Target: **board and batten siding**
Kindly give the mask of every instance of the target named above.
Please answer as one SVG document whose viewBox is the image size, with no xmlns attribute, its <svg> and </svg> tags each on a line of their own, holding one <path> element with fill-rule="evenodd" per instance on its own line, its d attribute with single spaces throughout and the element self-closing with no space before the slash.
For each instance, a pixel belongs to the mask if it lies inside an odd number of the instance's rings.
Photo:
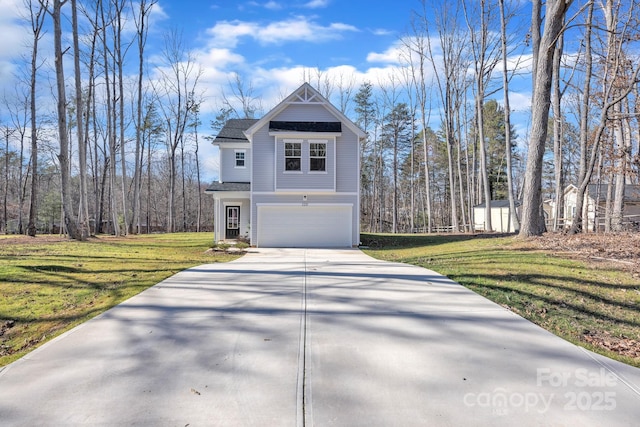
<svg viewBox="0 0 640 427">
<path fill-rule="evenodd" d="M 245 144 L 237 148 L 223 147 L 220 148 L 220 182 L 250 182 L 251 178 L 251 150 L 249 144 Z M 235 154 L 236 150 L 245 150 L 245 168 L 235 168 Z"/>
</svg>

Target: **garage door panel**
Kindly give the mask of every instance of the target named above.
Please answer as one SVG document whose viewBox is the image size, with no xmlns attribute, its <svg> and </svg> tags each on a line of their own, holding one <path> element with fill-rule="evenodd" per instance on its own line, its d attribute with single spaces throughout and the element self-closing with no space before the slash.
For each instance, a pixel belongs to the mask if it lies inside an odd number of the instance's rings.
<svg viewBox="0 0 640 427">
<path fill-rule="evenodd" d="M 352 231 L 352 207 L 343 205 L 317 206 L 302 206 L 298 205 L 290 206 L 258 206 L 258 246 L 263 247 L 350 247 Z"/>
</svg>

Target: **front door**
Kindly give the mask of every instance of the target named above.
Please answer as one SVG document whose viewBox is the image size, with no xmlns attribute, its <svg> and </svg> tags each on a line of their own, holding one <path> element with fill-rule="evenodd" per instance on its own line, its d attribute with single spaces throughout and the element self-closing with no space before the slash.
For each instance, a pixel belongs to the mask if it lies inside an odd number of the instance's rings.
<svg viewBox="0 0 640 427">
<path fill-rule="evenodd" d="M 226 228 L 225 239 L 235 239 L 239 236 L 240 232 L 240 206 L 226 206 Z"/>
</svg>

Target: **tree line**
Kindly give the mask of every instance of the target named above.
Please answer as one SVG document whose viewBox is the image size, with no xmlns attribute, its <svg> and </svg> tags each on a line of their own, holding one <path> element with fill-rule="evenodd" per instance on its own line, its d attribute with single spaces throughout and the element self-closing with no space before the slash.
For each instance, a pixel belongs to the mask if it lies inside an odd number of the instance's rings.
<svg viewBox="0 0 640 427">
<path fill-rule="evenodd" d="M 361 223 L 363 231 L 390 232 L 474 231 L 474 206 L 484 206 L 483 230 L 491 231 L 491 202 L 508 200 L 510 219 L 523 237 L 562 227 L 564 187 L 571 183 L 578 187 L 576 209 L 571 218 L 571 232 L 584 231 L 583 203 L 589 183 L 608 185 L 608 229 L 623 229 L 624 185 L 638 183 L 640 127 L 638 120 L 638 46 L 640 42 L 637 1 L 605 0 L 601 2 L 564 0 L 533 1 L 531 5 L 501 0 L 417 2 L 398 47 L 398 66 L 380 81 L 356 81 L 356 76 L 315 69 L 306 70 L 300 80 L 309 81 L 367 133 L 361 144 Z M 211 227 L 212 201 L 203 195 L 198 146 L 205 142 L 200 110 L 204 97 L 200 82 L 203 71 L 177 31 L 165 34 L 160 64 L 150 71 L 146 65 L 150 12 L 158 0 L 98 0 L 90 3 L 73 0 L 25 0 L 31 40 L 30 57 L 24 59 L 15 93 L 4 95 L 4 123 L 0 123 L 4 142 L 1 179 L 3 200 L 2 231 L 23 233 L 64 232 L 77 240 L 101 232 L 120 234 L 160 231 L 204 230 Z M 252 118 L 262 113 L 262 100 L 250 83 L 237 73 L 220 101 L 222 108 L 206 130 L 215 132 L 230 117 Z M 522 74 L 530 75 L 531 105 L 526 134 L 517 134 L 511 109 L 512 85 L 523 79 Z M 54 58 L 44 58 L 40 49 L 45 27 L 54 29 Z M 55 94 L 55 112 L 37 107 L 44 89 Z M 545 222 L 545 202 L 551 201 L 555 223 Z M 522 21 L 524 7 L 531 8 L 529 22 Z M 124 22 L 134 23 L 135 31 L 124 31 Z M 53 71 L 55 78 L 47 79 L 45 69 Z M 64 27 L 69 46 L 63 42 L 63 21 Z"/>
</svg>

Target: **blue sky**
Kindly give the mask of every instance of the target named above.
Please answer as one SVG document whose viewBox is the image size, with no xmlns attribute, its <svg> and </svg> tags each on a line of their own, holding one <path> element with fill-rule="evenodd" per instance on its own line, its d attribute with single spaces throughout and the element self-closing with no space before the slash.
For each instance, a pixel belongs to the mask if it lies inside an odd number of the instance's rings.
<svg viewBox="0 0 640 427">
<path fill-rule="evenodd" d="M 401 39 L 409 33 L 412 9 L 421 8 L 420 0 L 233 0 L 207 1 L 201 0 L 159 0 L 154 10 L 147 48 L 150 68 L 159 62 L 156 56 L 163 44 L 163 36 L 171 29 L 182 33 L 186 48 L 191 50 L 202 73 L 200 89 L 205 100 L 202 109 L 204 126 L 201 133 L 211 132 L 207 125 L 213 116 L 222 107 L 221 94 L 230 92 L 230 82 L 238 72 L 244 83 L 253 87 L 255 96 L 260 98 L 264 113 L 304 81 L 306 76 L 331 76 L 335 82 L 339 77 L 352 82 L 356 90 L 365 80 L 377 85 L 384 84 L 389 75 L 397 71 L 398 59 L 397 49 Z M 18 18 L 24 0 L 0 0 L 0 39 L 6 41 L 0 45 L 0 92 L 16 85 L 12 73 L 20 55 L 28 54 L 28 33 Z M 217 178 L 217 155 L 207 142 L 201 146 L 207 178 Z M 525 86 L 512 94 L 512 107 L 523 112 L 528 111 L 529 91 Z M 43 53 L 51 52 L 51 31 L 44 39 Z M 520 121 L 518 133 L 522 136 L 528 123 Z M 135 66 L 137 60 L 133 51 L 130 60 Z M 67 75 L 72 77 L 72 67 L 69 63 Z M 433 121 L 440 122 L 435 111 Z"/>
</svg>

